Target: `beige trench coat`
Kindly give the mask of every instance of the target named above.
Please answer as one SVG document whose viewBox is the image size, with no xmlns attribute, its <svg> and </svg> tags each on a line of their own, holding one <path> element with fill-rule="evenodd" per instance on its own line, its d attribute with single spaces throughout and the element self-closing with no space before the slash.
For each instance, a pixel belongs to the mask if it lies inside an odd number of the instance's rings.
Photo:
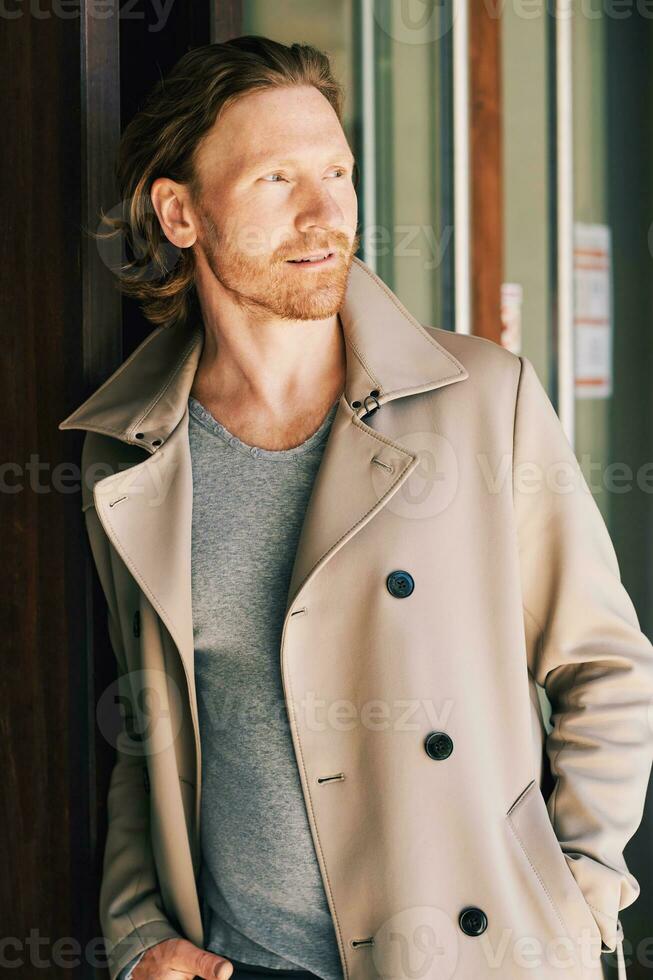
<svg viewBox="0 0 653 980">
<path fill-rule="evenodd" d="M 369 267 L 355 258 L 340 316 L 346 339 L 346 382 L 308 506 L 289 589 L 279 658 L 294 748 L 312 835 L 347 980 L 442 980 L 600 978 L 601 950 L 622 950 L 618 913 L 638 897 L 639 885 L 624 863 L 623 849 L 641 821 L 653 754 L 653 651 L 623 587 L 611 539 L 549 400 L 529 360 L 484 339 L 420 325 Z M 109 635 L 118 662 L 124 722 L 110 787 L 100 914 L 112 978 L 138 951 L 177 934 L 204 945 L 198 894 L 201 749 L 194 678 L 191 597 L 192 486 L 187 400 L 204 341 L 201 325 L 156 329 L 105 383 L 58 426 L 84 430 L 82 503 L 92 551 L 107 602 Z"/>
</svg>

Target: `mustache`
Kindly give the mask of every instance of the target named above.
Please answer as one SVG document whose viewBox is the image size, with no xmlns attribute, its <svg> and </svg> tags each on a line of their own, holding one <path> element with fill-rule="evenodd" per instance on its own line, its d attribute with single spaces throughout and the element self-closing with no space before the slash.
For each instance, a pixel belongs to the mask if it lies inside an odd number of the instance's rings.
<svg viewBox="0 0 653 980">
<path fill-rule="evenodd" d="M 277 253 L 277 259 L 284 260 L 292 259 L 298 256 L 325 253 L 330 253 L 341 254 L 348 253 L 353 246 L 356 251 L 360 242 L 360 235 L 358 233 L 352 241 L 344 235 L 330 242 L 321 241 L 317 241 L 306 243 L 299 243 L 291 247 L 284 246 L 283 253 Z"/>
</svg>

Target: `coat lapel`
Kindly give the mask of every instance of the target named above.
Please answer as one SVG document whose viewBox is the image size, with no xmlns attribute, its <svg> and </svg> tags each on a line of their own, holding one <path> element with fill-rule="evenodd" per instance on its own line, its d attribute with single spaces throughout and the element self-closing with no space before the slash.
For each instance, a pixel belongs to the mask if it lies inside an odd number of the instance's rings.
<svg viewBox="0 0 653 980">
<path fill-rule="evenodd" d="M 177 326 L 156 329 L 108 380 L 59 425 L 59 429 L 81 429 L 98 432 L 148 451 L 146 459 L 96 482 L 93 491 L 97 513 L 112 544 L 159 615 L 180 652 L 188 678 L 193 711 L 196 718 L 191 585 L 192 474 L 188 435 L 188 398 L 203 347 L 204 329 L 201 323 L 191 328 Z M 389 289 L 360 259 L 354 258 L 340 316 L 346 343 L 346 381 L 306 512 L 296 554 L 286 610 L 299 598 L 302 589 L 334 554 L 384 506 L 419 463 L 419 457 L 407 447 L 375 432 L 365 421 L 366 412 L 395 399 L 440 387 L 467 378 L 468 371 L 414 319 Z"/>
<path fill-rule="evenodd" d="M 190 681 L 193 675 L 194 650 L 191 599 L 191 563 L 192 477 L 186 414 L 161 448 L 140 463 L 100 481 L 94 485 L 94 500 L 98 516 L 112 544 L 159 615 L 181 655 Z M 190 684 L 191 693 L 194 702 L 194 685 Z"/>
</svg>

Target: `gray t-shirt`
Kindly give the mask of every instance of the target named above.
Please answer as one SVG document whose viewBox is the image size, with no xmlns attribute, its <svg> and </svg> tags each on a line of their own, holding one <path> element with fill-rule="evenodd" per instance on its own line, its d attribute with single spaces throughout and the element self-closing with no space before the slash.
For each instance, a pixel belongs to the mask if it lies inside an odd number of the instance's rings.
<svg viewBox="0 0 653 980">
<path fill-rule="evenodd" d="M 200 895 L 209 951 L 248 963 L 282 969 L 305 969 L 327 980 L 343 980 L 335 933 L 312 840 L 286 711 L 280 665 L 280 642 L 290 577 L 306 508 L 338 403 L 334 403 L 318 429 L 302 444 L 287 450 L 267 450 L 245 444 L 217 421 L 194 397 L 189 396 L 189 435 L 193 474 L 192 591 L 196 681 L 202 754 L 201 841 Z"/>
</svg>

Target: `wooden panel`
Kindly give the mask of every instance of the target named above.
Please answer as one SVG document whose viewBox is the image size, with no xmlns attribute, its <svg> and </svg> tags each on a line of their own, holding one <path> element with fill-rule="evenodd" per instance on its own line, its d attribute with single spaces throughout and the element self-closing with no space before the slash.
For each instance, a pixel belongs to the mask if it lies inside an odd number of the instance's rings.
<svg viewBox="0 0 653 980">
<path fill-rule="evenodd" d="M 212 0 L 212 15 L 211 38 L 213 42 L 221 42 L 242 35 L 242 0 Z"/>
<path fill-rule="evenodd" d="M 85 931 L 85 909 L 76 892 L 89 851 L 85 772 L 80 766 L 80 748 L 86 736 L 86 705 L 77 695 L 84 676 L 86 614 L 84 551 L 73 472 L 61 473 L 55 466 L 75 463 L 74 449 L 56 428 L 75 396 L 82 370 L 79 224 L 81 211 L 79 71 L 79 19 L 29 14 L 27 6 L 11 5 L 14 17 L 4 16 L 0 40 L 0 84 L 4 137 L 3 233 L 0 260 L 2 355 L 0 366 L 4 408 L 2 414 L 3 480 L 3 571 L 0 770 L 2 777 L 0 912 L 4 937 L 14 937 L 3 953 L 16 966 L 13 976 L 69 977 L 70 945 L 63 958 L 55 943 L 66 938 L 79 943 Z M 31 934 L 43 944 L 27 946 Z"/>
<path fill-rule="evenodd" d="M 472 269 L 472 329 L 475 334 L 500 342 L 501 329 L 500 310 L 501 285 L 503 276 L 503 212 L 502 189 L 500 40 L 500 6 L 493 4 L 486 5 L 482 0 L 470 0 L 470 95 L 471 199 L 472 221 L 471 235 Z"/>
</svg>

